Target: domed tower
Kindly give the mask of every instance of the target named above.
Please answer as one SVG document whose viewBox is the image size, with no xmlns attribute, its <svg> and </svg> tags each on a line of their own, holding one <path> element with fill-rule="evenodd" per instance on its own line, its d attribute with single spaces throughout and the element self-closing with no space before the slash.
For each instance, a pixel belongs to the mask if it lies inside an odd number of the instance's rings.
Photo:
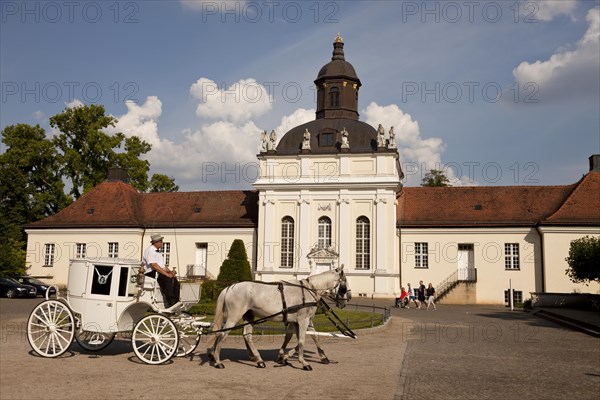
<svg viewBox="0 0 600 400">
<path fill-rule="evenodd" d="M 343 39 L 338 35 L 335 40 L 333 53 L 331 61 L 322 67 L 314 83 L 317 89 L 317 105 L 316 118 L 342 118 L 358 120 L 359 115 L 358 110 L 358 97 L 361 84 L 353 66 L 345 60 Z"/>
<path fill-rule="evenodd" d="M 276 143 L 277 133 L 262 132 L 263 146 L 259 156 L 259 176 L 253 185 L 259 192 L 256 279 L 266 281 L 286 279 L 300 279 L 344 264 L 353 292 L 390 297 L 399 293 L 399 241 L 396 232 L 396 193 L 400 190 L 402 174 L 392 129 L 387 139 L 382 126 L 376 129 L 358 119 L 358 95 L 361 83 L 352 64 L 345 60 L 343 39 L 338 35 L 333 44 L 332 60 L 321 68 L 314 82 L 317 88 L 317 107 L 315 120 L 292 128 Z"/>
<path fill-rule="evenodd" d="M 332 60 L 321 68 L 314 83 L 317 89 L 317 107 L 315 120 L 293 128 L 284 135 L 277 146 L 277 154 L 282 155 L 304 153 L 318 154 L 344 152 L 370 152 L 378 150 L 386 151 L 385 147 L 378 149 L 377 142 L 377 132 L 373 127 L 359 120 L 358 105 L 359 89 L 362 85 L 351 63 L 345 60 L 343 39 L 338 35 L 333 44 Z"/>
</svg>

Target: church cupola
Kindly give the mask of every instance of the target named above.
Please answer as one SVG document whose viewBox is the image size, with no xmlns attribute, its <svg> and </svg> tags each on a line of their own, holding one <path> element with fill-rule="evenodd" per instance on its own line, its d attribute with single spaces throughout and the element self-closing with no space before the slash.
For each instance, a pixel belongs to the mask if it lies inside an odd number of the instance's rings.
<svg viewBox="0 0 600 400">
<path fill-rule="evenodd" d="M 354 68 L 350 63 L 345 60 L 343 38 L 338 34 L 333 44 L 334 48 L 331 62 L 323 66 L 319 72 L 317 78 L 314 82 L 317 89 L 317 105 L 316 118 L 342 118 L 358 120 L 358 94 L 361 83 L 357 76 Z"/>
</svg>

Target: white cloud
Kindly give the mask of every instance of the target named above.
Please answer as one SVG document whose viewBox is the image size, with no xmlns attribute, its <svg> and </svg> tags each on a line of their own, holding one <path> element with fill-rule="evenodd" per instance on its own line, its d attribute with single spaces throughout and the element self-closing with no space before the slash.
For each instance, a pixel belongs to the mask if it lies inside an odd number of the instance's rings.
<svg viewBox="0 0 600 400">
<path fill-rule="evenodd" d="M 46 117 L 44 113 L 42 111 L 38 110 L 39 111 L 35 111 L 32 116 L 33 116 L 34 119 L 39 122 L 40 121 L 42 121 L 47 118 Z"/>
<path fill-rule="evenodd" d="M 220 85 L 210 79 L 202 77 L 190 87 L 190 95 L 201 101 L 196 110 L 197 115 L 204 118 L 223 119 L 238 123 L 243 123 L 255 117 L 261 116 L 272 109 L 273 100 L 265 87 L 252 78 L 246 79 L 242 79 L 226 88 L 224 83 Z"/>
<path fill-rule="evenodd" d="M 84 103 L 78 99 L 74 99 L 70 102 L 64 104 L 68 107 L 66 108 L 74 108 L 84 106 Z"/>
<path fill-rule="evenodd" d="M 315 119 L 315 109 L 307 109 L 299 108 L 291 114 L 287 116 L 282 117 L 280 125 L 274 129 L 279 139 L 286 133 L 291 129 L 295 127 Z"/>
<path fill-rule="evenodd" d="M 376 128 L 380 124 L 385 128 L 386 136 L 393 125 L 401 163 L 405 176 L 405 186 L 416 186 L 421 184 L 422 179 L 429 170 L 434 169 L 443 170 L 453 186 L 469 184 L 473 185 L 474 181 L 469 181 L 468 177 L 456 177 L 453 169 L 445 167 L 441 160 L 441 155 L 445 149 L 445 145 L 442 139 L 436 138 L 423 139 L 421 136 L 418 122 L 412 119 L 411 115 L 404 112 L 394 103 L 383 107 L 372 101 L 361 114 L 365 116 L 365 121 Z"/>
<path fill-rule="evenodd" d="M 584 35 L 576 44 L 572 50 L 559 50 L 548 59 L 544 61 L 538 60 L 532 63 L 523 62 L 513 70 L 513 74 L 517 81 L 522 85 L 532 82 L 539 87 L 540 97 L 550 98 L 555 97 L 565 97 L 589 93 L 597 95 L 599 86 L 600 54 L 598 50 L 600 43 L 600 8 L 596 7 L 588 11 L 586 18 L 589 24 L 587 31 Z"/>
<path fill-rule="evenodd" d="M 142 105 L 138 105 L 133 101 L 129 100 L 125 102 L 127 109 L 127 113 L 119 117 L 117 117 L 118 121 L 114 128 L 109 129 L 112 132 L 122 132 L 126 137 L 137 136 L 149 143 L 155 148 L 160 146 L 160 139 L 158 133 L 158 119 L 162 113 L 162 102 L 155 96 L 148 96 Z"/>
<path fill-rule="evenodd" d="M 539 0 L 535 1 L 527 0 L 523 0 L 521 7 L 524 7 L 523 13 L 533 12 L 532 17 L 545 22 L 552 21 L 556 16 L 563 15 L 567 15 L 573 17 L 573 12 L 575 9 L 577 4 L 577 0 Z"/>
</svg>

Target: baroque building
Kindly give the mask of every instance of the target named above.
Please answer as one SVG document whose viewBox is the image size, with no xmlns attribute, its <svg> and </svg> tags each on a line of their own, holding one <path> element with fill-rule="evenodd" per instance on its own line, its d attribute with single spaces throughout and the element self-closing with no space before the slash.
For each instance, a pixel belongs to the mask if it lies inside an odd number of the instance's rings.
<svg viewBox="0 0 600 400">
<path fill-rule="evenodd" d="M 353 66 L 345 59 L 343 39 L 336 37 L 331 60 L 316 74 L 317 108 L 314 120 L 288 130 L 277 143 L 277 132 L 262 132 L 262 146 L 259 154 L 260 174 L 250 191 L 139 193 L 114 171 L 109 171 L 109 178 L 57 214 L 25 226 L 28 237 L 26 262 L 29 274 L 65 287 L 70 259 L 110 257 L 139 260 L 153 233 L 165 236 L 163 251 L 168 264 L 184 278 L 215 279 L 234 239 L 242 239 L 246 244 L 255 279 L 265 281 L 301 278 L 343 265 L 355 297 L 394 297 L 404 285 L 431 282 L 446 302 L 505 304 L 511 292 L 516 302 L 526 300 L 532 292 L 600 292 L 600 284 L 575 284 L 564 274 L 570 241 L 587 235 L 600 236 L 600 155 L 590 156 L 590 171 L 575 184 L 554 186 L 436 187 L 405 187 L 393 127 L 371 126 L 359 120 L 358 105 L 361 82 Z"/>
</svg>

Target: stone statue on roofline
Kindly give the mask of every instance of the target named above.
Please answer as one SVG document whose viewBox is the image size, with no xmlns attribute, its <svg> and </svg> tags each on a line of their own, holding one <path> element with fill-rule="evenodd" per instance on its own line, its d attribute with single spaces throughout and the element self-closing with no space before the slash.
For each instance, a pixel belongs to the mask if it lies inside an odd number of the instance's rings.
<svg viewBox="0 0 600 400">
<path fill-rule="evenodd" d="M 385 131 L 382 125 L 380 123 L 377 130 L 377 147 L 380 148 L 385 147 L 386 145 L 385 135 Z"/>
<path fill-rule="evenodd" d="M 275 132 L 275 130 L 272 130 L 269 136 L 269 140 L 267 148 L 267 150 L 270 150 L 275 151 L 276 149 L 276 144 L 277 136 Z"/>
<path fill-rule="evenodd" d="M 341 132 L 341 148 L 349 148 L 349 138 L 348 140 L 349 133 L 346 129 L 345 126 Z"/>
<path fill-rule="evenodd" d="M 268 142 L 269 138 L 268 134 L 266 130 L 262 130 L 264 131 L 261 134 L 261 152 L 266 152 L 268 147 Z"/>
<path fill-rule="evenodd" d="M 302 150 L 309 150 L 311 149 L 310 144 L 310 139 L 311 135 L 307 128 L 305 131 L 303 135 Z"/>
<path fill-rule="evenodd" d="M 390 129 L 389 134 L 389 139 L 387 148 L 390 149 L 394 149 L 398 146 L 396 146 L 395 137 L 394 128 L 393 125 Z"/>
</svg>

